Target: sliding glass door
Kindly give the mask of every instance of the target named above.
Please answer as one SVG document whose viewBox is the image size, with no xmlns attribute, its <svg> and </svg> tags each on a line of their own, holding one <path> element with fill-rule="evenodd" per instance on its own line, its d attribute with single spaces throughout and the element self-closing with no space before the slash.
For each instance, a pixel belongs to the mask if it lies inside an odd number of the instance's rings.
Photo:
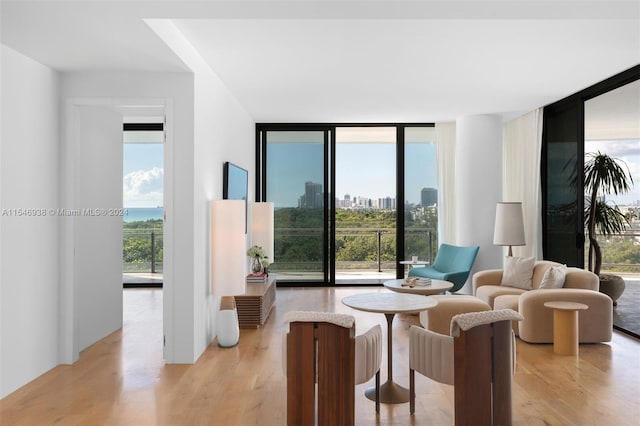
<svg viewBox="0 0 640 426">
<path fill-rule="evenodd" d="M 595 98 L 636 81 L 640 80 L 640 64 L 608 79 L 594 85 L 544 108 L 544 121 L 542 155 L 542 196 L 543 254 L 545 259 L 557 261 L 572 266 L 584 267 L 584 197 L 583 184 L 585 140 L 593 138 L 593 128 L 599 124 L 611 127 L 618 131 L 623 131 L 629 126 L 628 122 L 622 123 L 622 128 L 618 128 L 611 118 L 631 116 L 630 123 L 637 123 L 637 114 L 627 114 L 625 106 L 633 106 L 638 100 L 633 94 L 622 103 L 612 102 L 613 96 L 608 100 L 602 97 L 603 103 L 599 108 L 601 114 L 597 120 L 591 119 L 588 129 L 591 134 L 585 138 L 585 103 Z M 593 108 L 597 102 L 588 108 Z"/>
<path fill-rule="evenodd" d="M 275 202 L 274 234 L 274 262 L 269 270 L 278 275 L 278 284 L 309 285 L 318 284 L 369 285 L 402 276 L 405 268 L 399 263 L 412 254 L 430 262 L 437 242 L 437 193 L 434 130 L 432 125 L 258 124 L 256 135 L 256 200 Z"/>
<path fill-rule="evenodd" d="M 397 144 L 395 127 L 336 127 L 335 160 L 335 280 L 336 284 L 372 284 L 395 278 L 396 274 L 396 154 Z"/>
<path fill-rule="evenodd" d="M 328 281 L 328 204 L 326 162 L 328 155 L 329 130 L 321 130 L 303 131 L 275 130 L 262 132 L 266 189 L 261 199 L 275 203 L 274 222 L 274 262 L 270 270 L 277 273 L 279 281 L 288 281 L 314 283 L 324 283 Z"/>
</svg>

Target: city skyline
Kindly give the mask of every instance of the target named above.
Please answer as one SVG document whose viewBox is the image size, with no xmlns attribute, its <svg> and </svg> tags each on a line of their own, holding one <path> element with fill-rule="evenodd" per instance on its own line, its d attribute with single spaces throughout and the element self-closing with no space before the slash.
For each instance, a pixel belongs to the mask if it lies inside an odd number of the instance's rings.
<svg viewBox="0 0 640 426">
<path fill-rule="evenodd" d="M 336 183 L 335 194 L 339 197 L 349 194 L 353 195 L 362 194 L 371 199 L 380 199 L 396 195 L 396 145 L 389 143 L 341 143 L 336 146 Z M 301 190 L 307 182 L 324 183 L 324 148 L 322 142 L 313 142 L 297 143 L 288 142 L 267 144 L 267 195 L 277 208 L 298 206 Z M 421 188 L 428 187 L 437 188 L 437 169 L 435 159 L 435 145 L 431 143 L 406 143 L 405 148 L 405 191 L 406 201 L 412 204 L 421 204 Z"/>
<path fill-rule="evenodd" d="M 397 205 L 396 202 L 396 197 L 388 196 L 380 198 L 373 198 L 357 195 L 352 197 L 350 194 L 345 194 L 342 198 L 335 196 L 335 207 L 341 209 L 366 208 L 373 209 L 395 209 Z M 322 184 L 315 182 L 305 182 L 304 193 L 298 197 L 298 208 L 322 208 L 324 204 L 324 194 L 322 190 Z M 421 193 L 421 202 L 417 204 L 406 202 L 407 205 L 427 207 L 437 205 L 437 188 L 422 188 Z"/>
</svg>

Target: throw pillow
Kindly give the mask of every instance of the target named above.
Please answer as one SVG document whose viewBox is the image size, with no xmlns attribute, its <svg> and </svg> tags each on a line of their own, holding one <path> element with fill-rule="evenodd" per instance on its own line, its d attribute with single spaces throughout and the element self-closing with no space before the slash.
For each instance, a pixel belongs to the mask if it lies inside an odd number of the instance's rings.
<svg viewBox="0 0 640 426">
<path fill-rule="evenodd" d="M 503 272 L 501 285 L 529 290 L 532 290 L 532 279 L 535 262 L 535 257 L 521 258 L 523 257 L 505 257 L 505 266 Z"/>
<path fill-rule="evenodd" d="M 567 265 L 559 265 L 557 266 L 553 266 L 546 270 L 541 281 L 539 288 L 541 289 L 562 288 L 564 284 L 567 270 Z"/>
</svg>

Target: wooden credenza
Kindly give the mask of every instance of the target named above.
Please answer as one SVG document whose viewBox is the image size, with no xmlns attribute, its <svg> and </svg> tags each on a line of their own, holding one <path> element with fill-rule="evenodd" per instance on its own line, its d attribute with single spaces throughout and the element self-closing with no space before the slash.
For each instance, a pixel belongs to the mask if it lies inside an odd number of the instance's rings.
<svg viewBox="0 0 640 426">
<path fill-rule="evenodd" d="M 239 325 L 240 328 L 258 328 L 264 324 L 276 300 L 276 281 L 275 277 L 270 277 L 266 283 L 246 283 L 246 291 L 244 295 L 235 296 Z"/>
</svg>

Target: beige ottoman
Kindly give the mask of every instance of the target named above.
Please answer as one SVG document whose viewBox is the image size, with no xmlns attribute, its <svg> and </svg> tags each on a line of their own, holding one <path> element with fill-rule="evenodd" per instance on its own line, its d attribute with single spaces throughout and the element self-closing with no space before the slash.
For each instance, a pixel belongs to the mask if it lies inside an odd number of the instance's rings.
<svg viewBox="0 0 640 426">
<path fill-rule="evenodd" d="M 519 311 L 519 301 L 520 295 L 502 295 L 495 298 L 494 303 L 494 310 L 505 309 L 511 309 L 517 312 Z M 519 321 L 512 321 L 512 328 L 515 334 L 515 335 L 519 336 Z"/>
<path fill-rule="evenodd" d="M 491 310 L 490 306 L 474 296 L 468 295 L 435 295 L 427 296 L 435 299 L 439 302 L 436 307 L 420 313 L 420 322 L 424 328 L 439 334 L 450 335 L 450 325 L 452 317 L 458 314 L 465 313 L 487 311 Z"/>
</svg>

